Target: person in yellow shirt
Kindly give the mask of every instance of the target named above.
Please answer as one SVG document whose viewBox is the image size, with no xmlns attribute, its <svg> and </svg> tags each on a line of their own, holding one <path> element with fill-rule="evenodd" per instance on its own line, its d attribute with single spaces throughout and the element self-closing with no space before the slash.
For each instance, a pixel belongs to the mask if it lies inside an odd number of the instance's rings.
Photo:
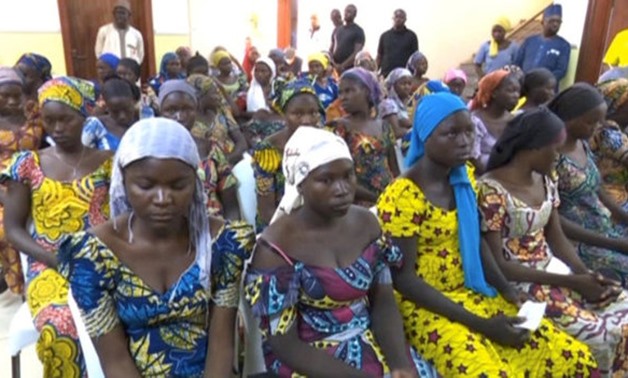
<svg viewBox="0 0 628 378">
<path fill-rule="evenodd" d="M 616 34 L 611 43 L 609 47 L 603 60 L 604 63 L 611 67 L 617 67 L 628 66 L 628 29 L 624 29 Z"/>
</svg>

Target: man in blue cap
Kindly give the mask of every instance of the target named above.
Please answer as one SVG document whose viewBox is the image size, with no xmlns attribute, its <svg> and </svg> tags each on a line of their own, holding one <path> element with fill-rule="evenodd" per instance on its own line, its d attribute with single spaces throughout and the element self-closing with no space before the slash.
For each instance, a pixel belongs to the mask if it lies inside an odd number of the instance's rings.
<svg viewBox="0 0 628 378">
<path fill-rule="evenodd" d="M 566 74 L 569 62 L 571 46 L 565 39 L 557 35 L 562 23 L 562 9 L 561 5 L 555 4 L 548 7 L 545 11 L 543 17 L 543 33 L 531 36 L 526 39 L 519 49 L 515 62 L 525 72 L 542 67 L 548 69 L 554 74 L 558 83 Z"/>
</svg>

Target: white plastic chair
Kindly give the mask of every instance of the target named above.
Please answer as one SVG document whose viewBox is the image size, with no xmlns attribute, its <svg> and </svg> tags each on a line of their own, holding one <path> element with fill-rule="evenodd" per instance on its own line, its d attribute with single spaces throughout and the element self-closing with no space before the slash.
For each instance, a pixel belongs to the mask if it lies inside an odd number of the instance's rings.
<svg viewBox="0 0 628 378">
<path fill-rule="evenodd" d="M 12 376 L 14 378 L 18 378 L 21 376 L 20 353 L 23 349 L 35 343 L 39 337 L 39 333 L 35 328 L 27 303 L 25 301 L 20 307 L 11 320 L 8 337 L 8 349 L 11 356 Z"/>
<path fill-rule="evenodd" d="M 101 366 L 100 361 L 92 341 L 86 329 L 86 327 L 82 319 L 78 306 L 73 297 L 70 289 L 68 295 L 68 304 L 77 329 L 79 340 L 85 361 L 88 377 L 93 378 L 105 378 L 105 376 Z"/>
<path fill-rule="evenodd" d="M 257 210 L 257 200 L 255 188 L 255 179 L 252 164 L 252 157 L 247 153 L 245 153 L 242 160 L 234 166 L 232 172 L 238 181 L 238 191 L 237 193 L 242 219 L 251 225 L 255 225 L 255 221 Z"/>
<path fill-rule="evenodd" d="M 30 311 L 26 302 L 24 302 L 13 317 L 9 328 L 8 347 L 11 356 L 12 372 L 12 377 L 17 378 L 21 377 L 20 351 L 38 341 L 39 334 L 34 325 Z M 104 374 L 101 367 L 100 362 L 90 337 L 87 333 L 86 328 L 82 320 L 76 303 L 72 296 L 71 291 L 68 291 L 68 302 L 70 310 L 77 328 L 80 343 L 85 360 L 88 376 L 91 378 L 104 378 Z M 20 252 L 20 258 L 24 276 L 25 278 L 28 265 L 27 256 Z"/>
<path fill-rule="evenodd" d="M 19 378 L 21 375 L 20 352 L 25 348 L 37 342 L 39 334 L 34 325 L 30 311 L 25 301 L 20 307 L 11 320 L 8 336 L 8 348 L 11 356 L 12 374 L 12 378 Z M 25 278 L 28 265 L 26 254 L 20 253 L 20 259 L 24 278 Z"/>
<path fill-rule="evenodd" d="M 398 139 L 395 143 L 394 147 L 395 151 L 396 158 L 399 170 L 401 174 L 405 173 L 405 171 L 409 168 L 405 165 L 405 161 L 401 148 L 401 139 Z"/>
</svg>

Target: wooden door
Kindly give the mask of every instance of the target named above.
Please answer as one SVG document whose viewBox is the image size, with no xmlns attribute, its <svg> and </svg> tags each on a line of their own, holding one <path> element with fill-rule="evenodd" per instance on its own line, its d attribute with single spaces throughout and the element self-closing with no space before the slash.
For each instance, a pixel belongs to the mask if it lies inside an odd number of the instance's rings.
<svg viewBox="0 0 628 378">
<path fill-rule="evenodd" d="M 590 0 L 582 39 L 576 76 L 576 81 L 585 81 L 591 83 L 597 82 L 602 66 L 602 61 L 605 53 L 614 36 L 621 30 L 628 28 L 628 0 Z"/>
<path fill-rule="evenodd" d="M 612 11 L 610 20 L 608 24 L 609 28 L 605 45 L 605 52 L 615 35 L 620 31 L 628 28 L 628 0 L 614 0 L 614 5 Z"/>
<path fill-rule="evenodd" d="M 113 6 L 117 0 L 100 0 L 96 1 L 74 0 L 58 0 L 66 65 L 68 75 L 89 79 L 96 78 L 96 59 L 94 48 L 98 30 L 101 26 L 113 22 Z M 142 66 L 142 80 L 146 81 L 149 75 L 155 72 L 154 37 L 152 21 L 152 6 L 150 0 L 131 0 L 132 15 L 130 24 L 143 34 L 145 54 Z"/>
</svg>

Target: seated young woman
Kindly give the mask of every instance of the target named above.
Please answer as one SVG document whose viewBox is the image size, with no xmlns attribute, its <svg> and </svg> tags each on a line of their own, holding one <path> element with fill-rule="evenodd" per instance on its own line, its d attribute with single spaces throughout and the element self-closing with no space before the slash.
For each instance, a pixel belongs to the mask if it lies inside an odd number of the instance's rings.
<svg viewBox="0 0 628 378">
<path fill-rule="evenodd" d="M 347 114 L 344 117 L 328 123 L 329 130 L 342 137 L 349 146 L 355 161 L 358 186 L 355 199 L 357 204 L 367 207 L 372 207 L 383 190 L 400 173 L 394 149 L 396 138 L 392 124 L 378 116 L 377 110 L 381 100 L 381 91 L 375 75 L 360 67 L 347 70 L 341 75 L 339 97 Z"/>
<path fill-rule="evenodd" d="M 272 222 L 258 240 L 252 265 L 245 278 L 245 295 L 260 323 L 266 367 L 272 373 L 281 377 L 302 376 L 335 377 L 436 377 L 436 372 L 407 346 L 403 336 L 401 319 L 395 305 L 389 266 L 401 265 L 401 254 L 382 233 L 377 220 L 368 210 L 352 205 L 356 189 L 356 176 L 350 151 L 342 138 L 323 130 L 305 126 L 297 129 L 284 148 L 283 169 L 286 175 L 286 190 Z"/>
<path fill-rule="evenodd" d="M 65 240 L 59 251 L 59 272 L 67 278 L 89 334 L 92 338 L 105 375 L 111 377 L 230 377 L 232 372 L 235 320 L 239 299 L 238 294 L 244 261 L 249 257 L 254 241 L 252 229 L 239 223 L 230 224 L 207 215 L 202 181 L 197 170 L 200 160 L 194 141 L 188 131 L 178 123 L 164 118 L 151 118 L 135 123 L 122 138 L 115 160 L 110 193 L 111 220 Z"/>
<path fill-rule="evenodd" d="M 232 168 L 217 142 L 210 138 L 200 138 L 193 135 L 198 151 L 202 157 L 200 167 L 204 173 L 203 179 L 205 191 L 207 195 L 207 208 L 210 214 L 226 219 L 235 220 L 240 218 L 239 204 L 237 198 L 237 180 L 232 173 Z M 178 122 L 191 132 L 197 123 L 198 102 L 196 90 L 184 80 L 171 80 L 163 83 L 159 98 L 159 105 L 163 116 Z"/>
<path fill-rule="evenodd" d="M 503 277 L 485 243 L 481 243 L 473 167 L 468 163 L 473 149 L 474 127 L 465 103 L 455 94 L 441 92 L 423 97 L 415 114 L 411 143 L 406 162 L 409 169 L 388 187 L 379 200 L 377 207 L 383 230 L 393 237 L 393 242 L 400 247 L 404 257 L 403 267 L 391 270 L 398 301 L 404 322 L 406 337 L 422 356 L 434 364 L 435 368 L 446 377 L 552 377 L 599 376 L 596 363 L 586 345 L 558 330 L 549 320 L 543 320 L 538 330 L 532 333 L 516 326 L 523 321 L 516 316 L 520 299 L 515 289 Z"/>
<path fill-rule="evenodd" d="M 603 96 L 608 106 L 606 120 L 599 126 L 595 130 L 589 141 L 590 147 L 595 157 L 596 164 L 601 174 L 603 189 L 623 210 L 628 211 L 628 136 L 624 131 L 628 123 L 628 79 L 623 78 L 603 82 L 597 85 Z"/>
<path fill-rule="evenodd" d="M 257 202 L 256 228 L 259 233 L 268 225 L 284 193 L 285 177 L 282 168 L 282 157 L 284 153 L 286 143 L 300 126 L 319 126 L 322 113 L 322 107 L 315 90 L 307 80 L 297 80 L 288 84 L 282 89 L 282 93 L 274 100 L 273 107 L 285 118 L 285 127 L 262 140 L 253 147 L 253 166 L 256 184 Z"/>
<path fill-rule="evenodd" d="M 511 121 L 496 144 L 489 160 L 488 171 L 479 181 L 479 207 L 481 212 L 483 235 L 504 275 L 522 291 L 539 301 L 547 303 L 546 315 L 559 327 L 588 345 L 599 363 L 600 370 L 604 376 L 627 376 L 628 370 L 628 301 L 618 284 L 588 269 L 562 231 L 558 211 L 560 201 L 555 183 L 549 178 L 557 152 L 566 138 L 565 126 L 561 120 L 544 106 L 535 110 L 528 110 Z"/>
<path fill-rule="evenodd" d="M 104 114 L 98 116 L 88 117 L 83 127 L 82 140 L 83 144 L 89 147 L 101 150 L 110 150 L 115 152 L 117 148 L 121 138 L 129 127 L 137 121 L 139 115 L 136 109 L 136 104 L 140 99 L 140 92 L 138 87 L 134 83 L 113 75 L 105 81 L 102 88 L 102 96 L 104 100 Z"/>
<path fill-rule="evenodd" d="M 565 234 L 577 243 L 577 247 L 580 257 L 589 268 L 599 270 L 610 278 L 621 281 L 624 286 L 628 288 L 628 212 L 609 196 L 601 185 L 602 180 L 596 162 L 588 143 L 594 132 L 604 121 L 607 113 L 607 105 L 597 89 L 586 83 L 577 83 L 559 94 L 548 106 L 565 123 L 566 135 L 565 143 L 558 149 L 559 155 L 555 167 L 558 191 L 561 201 L 558 209 Z"/>
</svg>

